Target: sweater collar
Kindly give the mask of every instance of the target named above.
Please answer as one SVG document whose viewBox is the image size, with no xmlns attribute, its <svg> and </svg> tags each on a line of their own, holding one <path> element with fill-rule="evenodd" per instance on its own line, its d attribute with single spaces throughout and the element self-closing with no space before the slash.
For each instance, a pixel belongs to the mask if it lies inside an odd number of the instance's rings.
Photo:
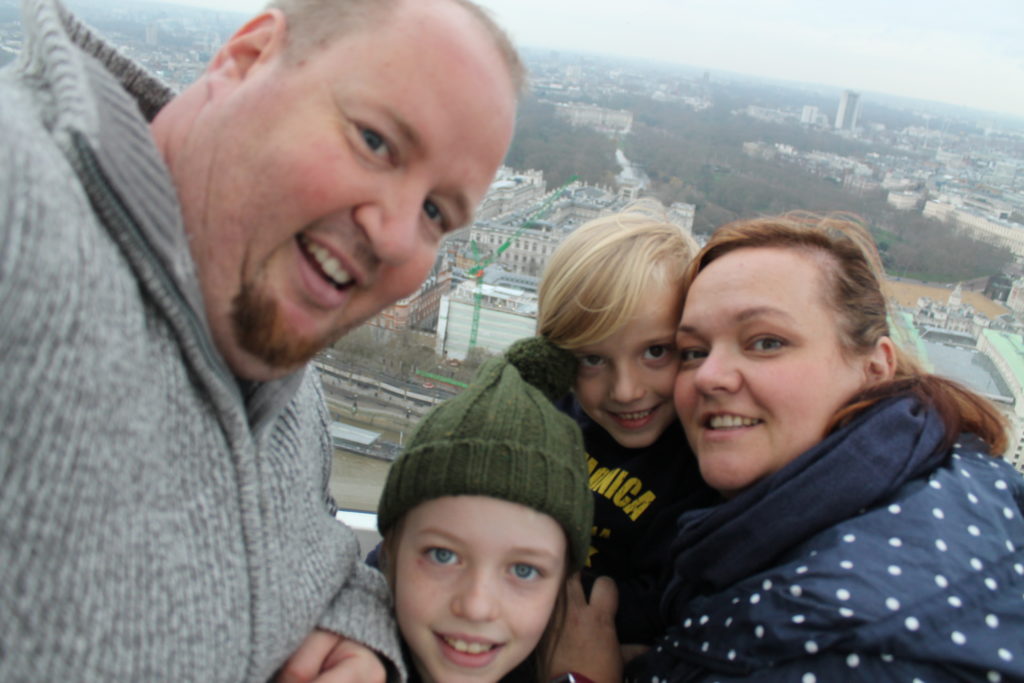
<svg viewBox="0 0 1024 683">
<path fill-rule="evenodd" d="M 278 380 L 264 383 L 241 383 L 234 377 L 213 345 L 194 262 L 191 257 L 174 184 L 147 124 L 175 93 L 140 65 L 124 57 L 55 0 L 23 0 L 25 43 L 18 68 L 52 86 L 45 90 L 47 126 L 79 175 L 97 214 L 104 214 L 111 232 L 138 273 L 144 288 L 163 281 L 171 291 L 154 297 L 161 302 L 178 300 L 188 312 L 182 316 L 175 305 L 164 305 L 165 312 L 186 338 L 195 338 L 212 366 L 243 404 L 251 427 L 257 432 L 272 421 L 293 396 L 304 376 L 304 369 Z M 119 223 L 131 226 L 131 230 L 119 230 L 108 221 L 111 210 L 127 218 Z"/>
</svg>

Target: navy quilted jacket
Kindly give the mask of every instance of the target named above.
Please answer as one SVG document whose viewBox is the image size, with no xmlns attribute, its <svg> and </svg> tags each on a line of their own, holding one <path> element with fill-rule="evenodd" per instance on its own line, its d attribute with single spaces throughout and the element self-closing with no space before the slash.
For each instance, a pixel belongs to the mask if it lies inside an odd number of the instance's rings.
<svg viewBox="0 0 1024 683">
<path fill-rule="evenodd" d="M 853 516 L 809 536 L 763 567 L 726 587 L 698 593 L 672 606 L 672 627 L 647 658 L 633 664 L 628 681 L 794 681 L 802 683 L 850 680 L 881 681 L 1024 681 L 1024 479 L 1010 465 L 985 453 L 979 440 L 965 435 L 930 473 L 910 479 L 890 494 Z M 786 520 L 760 519 L 764 534 Z"/>
</svg>

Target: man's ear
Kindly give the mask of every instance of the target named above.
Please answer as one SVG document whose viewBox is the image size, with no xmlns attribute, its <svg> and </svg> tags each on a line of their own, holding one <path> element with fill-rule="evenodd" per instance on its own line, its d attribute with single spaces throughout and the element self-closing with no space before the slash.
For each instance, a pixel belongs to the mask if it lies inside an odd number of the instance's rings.
<svg viewBox="0 0 1024 683">
<path fill-rule="evenodd" d="M 870 352 L 865 360 L 865 371 L 868 384 L 872 386 L 893 379 L 896 369 L 896 348 L 894 343 L 888 336 L 884 336 L 876 342 L 875 348 Z"/>
<path fill-rule="evenodd" d="M 234 33 L 215 55 L 207 68 L 208 72 L 220 71 L 225 72 L 238 79 L 244 78 L 255 64 L 266 63 L 283 52 L 287 35 L 287 23 L 284 15 L 279 9 L 269 9 L 251 19 Z"/>
</svg>

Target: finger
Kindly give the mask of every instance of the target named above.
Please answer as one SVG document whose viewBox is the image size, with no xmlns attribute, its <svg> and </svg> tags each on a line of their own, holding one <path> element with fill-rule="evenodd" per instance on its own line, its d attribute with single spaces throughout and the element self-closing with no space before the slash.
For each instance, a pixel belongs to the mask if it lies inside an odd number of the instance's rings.
<svg viewBox="0 0 1024 683">
<path fill-rule="evenodd" d="M 386 670 L 383 664 L 375 653 L 364 646 L 349 640 L 344 640 L 333 649 L 326 659 L 323 672 L 315 679 L 314 683 L 386 683 Z"/>
<path fill-rule="evenodd" d="M 326 631 L 315 630 L 306 638 L 281 669 L 276 679 L 277 683 L 310 683 L 320 673 L 324 660 L 339 641 L 340 636 Z"/>
<path fill-rule="evenodd" d="M 620 646 L 621 657 L 624 663 L 628 663 L 633 659 L 644 654 L 651 649 L 650 646 L 639 644 L 624 644 Z"/>
<path fill-rule="evenodd" d="M 608 614 L 613 618 L 618 606 L 618 591 L 615 582 L 609 577 L 602 576 L 596 579 L 590 593 L 590 606 L 595 612 Z"/>
<path fill-rule="evenodd" d="M 567 579 L 567 600 L 570 606 L 586 605 L 586 599 L 583 588 L 580 573 L 577 572 Z"/>
</svg>

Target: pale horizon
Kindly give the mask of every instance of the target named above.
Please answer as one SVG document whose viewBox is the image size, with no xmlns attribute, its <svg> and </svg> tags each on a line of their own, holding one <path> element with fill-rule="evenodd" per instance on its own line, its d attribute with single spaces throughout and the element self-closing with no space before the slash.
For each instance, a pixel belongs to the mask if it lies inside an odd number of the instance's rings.
<svg viewBox="0 0 1024 683">
<path fill-rule="evenodd" d="M 751 0 L 635 0 L 623 4 L 585 0 L 479 0 L 520 46 L 651 60 L 737 74 L 946 103 L 1024 118 L 1024 52 L 1019 39 L 1024 33 L 1024 7 L 1016 0 L 979 0 L 969 5 L 949 1 L 902 0 L 898 3 L 864 0 L 856 3 L 824 4 L 811 0 L 781 0 L 769 3 Z M 264 7 L 264 0 L 176 0 L 178 4 L 254 14 Z"/>
</svg>

